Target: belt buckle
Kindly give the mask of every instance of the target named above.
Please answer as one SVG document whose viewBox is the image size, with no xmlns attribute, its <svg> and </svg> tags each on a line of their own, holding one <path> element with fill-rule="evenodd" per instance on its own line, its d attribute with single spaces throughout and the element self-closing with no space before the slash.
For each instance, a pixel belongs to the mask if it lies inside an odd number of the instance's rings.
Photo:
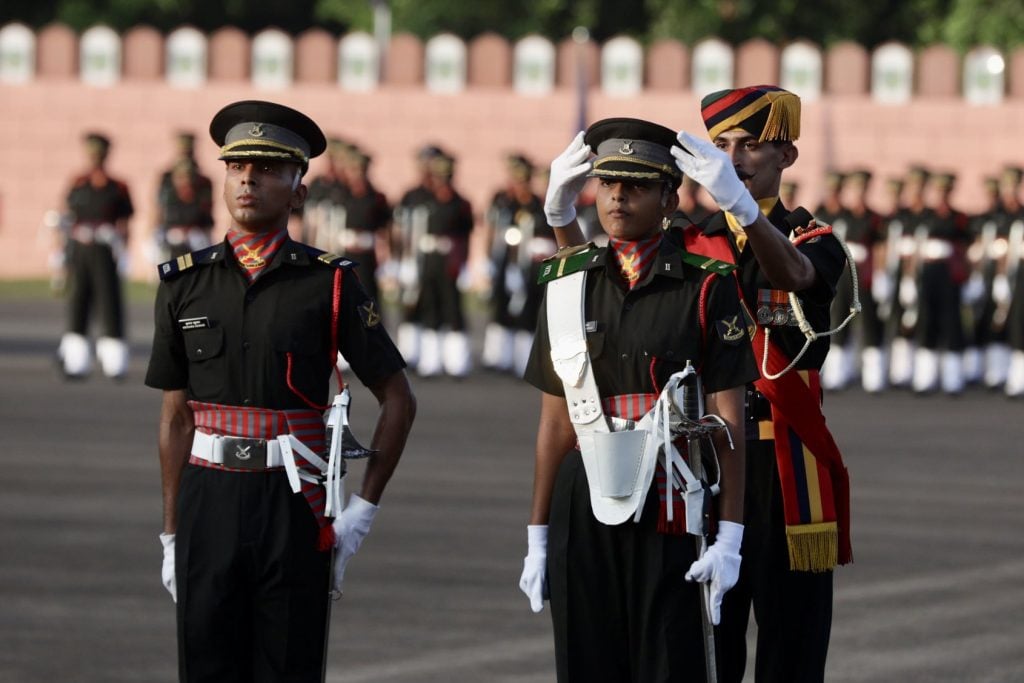
<svg viewBox="0 0 1024 683">
<path fill-rule="evenodd" d="M 265 469 L 267 460 L 267 441 L 263 439 L 256 439 L 225 436 L 221 438 L 223 453 L 223 466 L 242 469 Z"/>
</svg>

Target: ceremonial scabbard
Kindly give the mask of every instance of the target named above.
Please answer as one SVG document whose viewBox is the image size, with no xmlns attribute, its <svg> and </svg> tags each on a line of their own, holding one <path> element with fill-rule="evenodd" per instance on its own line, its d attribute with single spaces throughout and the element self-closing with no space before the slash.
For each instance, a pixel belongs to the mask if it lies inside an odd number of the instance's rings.
<svg viewBox="0 0 1024 683">
<path fill-rule="evenodd" d="M 702 437 L 698 432 L 687 436 L 687 455 L 688 465 L 693 475 L 705 488 L 702 510 L 702 534 L 696 537 L 696 546 L 698 559 L 704 556 L 707 549 L 707 538 L 712 494 L 704 479 L 701 442 Z M 698 584 L 701 598 L 701 616 L 706 673 L 706 682 L 711 683 L 718 683 L 714 626 L 711 620 L 711 610 L 710 585 L 706 581 Z M 684 417 L 694 422 L 699 422 L 702 413 L 700 397 L 701 389 L 699 377 L 694 371 L 682 379 L 682 409 Z"/>
</svg>

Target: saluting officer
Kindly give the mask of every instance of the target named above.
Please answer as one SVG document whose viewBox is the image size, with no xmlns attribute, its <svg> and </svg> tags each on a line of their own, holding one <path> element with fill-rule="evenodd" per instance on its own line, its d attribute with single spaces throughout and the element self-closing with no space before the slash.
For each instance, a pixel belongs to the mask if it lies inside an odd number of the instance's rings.
<svg viewBox="0 0 1024 683">
<path fill-rule="evenodd" d="M 321 681 L 330 591 L 340 592 L 346 564 L 370 529 L 383 492 L 402 452 L 415 410 L 402 359 L 379 320 L 376 305 L 361 286 L 348 260 L 290 240 L 286 229 L 291 211 L 301 207 L 308 190 L 301 180 L 311 158 L 323 152 L 326 143 L 318 126 L 302 113 L 272 102 L 245 101 L 227 105 L 211 120 L 210 131 L 226 164 L 224 199 L 232 220 L 225 241 L 161 265 L 155 312 L 154 343 L 145 384 L 163 390 L 159 443 L 163 496 L 164 585 L 176 600 L 180 681 Z M 328 455 L 323 411 L 330 407 L 331 445 L 337 444 L 348 413 L 342 392 L 332 407 L 328 393 L 338 351 L 379 401 L 380 411 L 362 484 L 343 507 L 336 448 Z"/>
<path fill-rule="evenodd" d="M 534 165 L 522 155 L 513 153 L 506 158 L 508 177 L 506 187 L 494 194 L 487 215 L 487 224 L 490 233 L 491 285 L 492 321 L 486 326 L 482 362 L 487 368 L 521 375 L 529 355 L 542 291 L 536 281 L 540 263 L 558 249 L 544 215 L 542 200 L 530 189 Z"/>
<path fill-rule="evenodd" d="M 695 581 L 711 583 L 711 620 L 716 621 L 722 596 L 734 584 L 739 567 L 743 492 L 742 386 L 757 376 L 735 285 L 725 266 L 705 257 L 692 257 L 664 237 L 663 223 L 677 207 L 680 176 L 669 150 L 675 141 L 674 131 L 644 120 L 616 118 L 596 122 L 553 162 L 545 210 L 551 225 L 569 235 L 576 231 L 572 209 L 586 174 L 597 177 L 597 212 L 610 241 L 607 248 L 590 248 L 545 262 L 546 304 L 539 317 L 535 345 L 524 377 L 542 392 L 528 549 L 520 584 L 534 611 L 541 611 L 549 586 L 558 681 L 625 682 L 703 680 L 705 663 L 701 599 Z M 721 467 L 717 538 L 700 561 L 688 529 L 701 520 L 687 518 L 678 492 L 679 464 L 659 454 L 674 451 L 654 422 L 666 407 L 662 389 L 689 364 L 700 369 L 707 413 L 720 415 L 734 435 L 735 450 L 720 431 L 716 439 Z M 628 462 L 624 478 L 599 463 Z M 592 164 L 587 159 L 592 148 L 597 152 Z"/>
<path fill-rule="evenodd" d="M 777 86 L 765 85 L 715 92 L 702 99 L 702 114 L 711 143 L 681 131 L 675 156 L 682 171 L 700 182 L 722 210 L 700 226 L 686 226 L 682 231 L 688 251 L 735 263 L 742 302 L 749 313 L 752 347 L 762 374 L 747 390 L 746 421 L 747 470 L 741 569 L 738 583 L 725 597 L 716 641 L 719 681 L 737 683 L 743 679 L 746 661 L 746 635 L 752 606 L 757 620 L 755 679 L 760 683 L 823 682 L 831 627 L 834 566 L 851 562 L 848 474 L 821 411 L 820 369 L 828 352 L 828 336 L 813 341 L 796 325 L 801 313 L 816 333 L 830 329 L 830 308 L 837 283 L 846 264 L 845 254 L 829 227 L 817 227 L 805 212 L 791 212 L 777 199 L 782 175 L 799 157 L 794 142 L 800 135 L 800 99 Z M 796 293 L 799 307 L 791 306 L 789 293 Z"/>
<path fill-rule="evenodd" d="M 58 357 L 65 378 L 83 378 L 91 370 L 92 354 L 88 339 L 90 321 L 95 309 L 100 319 L 100 334 L 96 343 L 96 354 L 104 375 L 117 379 L 123 377 L 128 367 L 129 353 L 125 338 L 124 304 L 119 266 L 127 248 L 128 222 L 134 211 L 127 185 L 106 173 L 106 162 L 111 144 L 106 136 L 93 132 L 84 137 L 89 169 L 74 179 L 65 200 L 68 229 L 65 253 L 68 291 L 67 330 L 60 342 Z"/>
</svg>

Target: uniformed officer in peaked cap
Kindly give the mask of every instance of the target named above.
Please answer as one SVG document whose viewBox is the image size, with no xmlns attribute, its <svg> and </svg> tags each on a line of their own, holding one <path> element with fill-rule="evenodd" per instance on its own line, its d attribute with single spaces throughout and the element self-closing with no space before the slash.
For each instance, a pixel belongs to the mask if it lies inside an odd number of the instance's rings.
<svg viewBox="0 0 1024 683">
<path fill-rule="evenodd" d="M 347 259 L 290 240 L 287 231 L 289 214 L 302 206 L 308 190 L 301 180 L 311 158 L 325 151 L 325 139 L 315 122 L 296 110 L 271 102 L 245 101 L 226 106 L 214 118 L 209 129 L 226 167 L 223 197 L 232 220 L 225 241 L 160 265 L 153 350 L 145 383 L 164 391 L 159 444 L 163 485 L 163 583 L 177 603 L 179 674 L 181 681 L 321 681 L 330 592 L 340 593 L 346 564 L 368 532 L 386 484 L 398 462 L 415 410 L 401 357 L 383 327 L 377 303 L 362 288 Z M 340 447 L 347 428 L 347 390 L 330 400 L 329 388 L 339 352 L 379 401 L 380 410 L 364 478 L 346 504 L 340 489 Z"/>
<path fill-rule="evenodd" d="M 716 621 L 722 595 L 731 588 L 739 571 L 743 489 L 742 401 L 745 383 L 757 376 L 735 285 L 726 264 L 704 257 L 693 257 L 663 235 L 663 221 L 676 209 L 681 175 L 670 152 L 676 133 L 662 126 L 638 119 L 618 118 L 596 122 L 553 162 L 545 211 L 552 226 L 576 200 L 582 178 L 597 178 L 597 212 L 610 246 L 556 254 L 541 270 L 546 292 L 525 379 L 543 392 L 527 550 L 520 586 L 538 612 L 550 586 L 558 681 L 664 681 L 703 680 L 705 663 L 701 599 L 696 581 L 710 581 L 712 618 Z M 700 370 L 708 413 L 720 414 L 733 431 L 737 449 L 731 449 L 721 431 L 716 438 L 722 478 L 716 541 L 699 561 L 690 525 L 700 526 L 700 514 L 687 521 L 678 486 L 680 465 L 655 454 L 673 451 L 652 421 L 667 408 L 661 390 L 689 364 Z M 618 477 L 596 466 L 598 462 L 628 463 L 642 475 Z M 634 448 L 640 435 L 650 447 Z"/>
<path fill-rule="evenodd" d="M 806 320 L 817 333 L 830 329 L 829 307 L 845 263 L 844 252 L 828 226 L 815 226 L 806 211 L 791 212 L 778 199 L 783 172 L 797 161 L 801 106 L 799 96 L 771 84 L 711 92 L 701 101 L 701 112 L 710 140 L 681 131 L 671 151 L 678 169 L 701 184 L 721 210 L 698 225 L 671 225 L 667 239 L 682 241 L 688 253 L 731 263 L 745 308 L 747 329 L 754 338 L 751 347 L 766 375 L 755 379 L 746 391 L 746 480 L 739 582 L 725 595 L 716 641 L 719 681 L 742 681 L 746 660 L 746 635 L 752 601 L 758 619 L 757 681 L 822 681 L 832 614 L 832 567 L 851 561 L 848 476 L 820 409 L 819 371 L 828 350 L 827 338 L 810 343 L 796 323 L 797 313 L 790 303 L 790 292 L 796 293 Z M 806 455 L 812 453 L 815 478 L 793 479 L 794 463 L 786 461 L 798 453 L 801 473 Z M 559 187 L 570 187 L 582 159 L 567 155 L 568 171 Z M 794 501 L 809 496 L 822 503 L 811 511 L 800 508 Z M 765 351 L 769 331 L 771 346 Z"/>
</svg>

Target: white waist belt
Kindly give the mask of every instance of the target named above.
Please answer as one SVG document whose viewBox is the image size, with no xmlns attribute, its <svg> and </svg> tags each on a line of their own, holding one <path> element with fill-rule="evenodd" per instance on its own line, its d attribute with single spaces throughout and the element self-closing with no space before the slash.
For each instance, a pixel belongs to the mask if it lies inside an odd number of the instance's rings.
<svg viewBox="0 0 1024 683">
<path fill-rule="evenodd" d="M 305 445 L 290 434 L 280 435 L 273 439 L 264 439 L 208 434 L 195 430 L 191 452 L 197 458 L 219 465 L 256 471 L 277 467 L 284 467 L 293 492 L 299 492 L 301 488 L 300 480 L 320 485 L 320 478 L 296 466 L 295 457 L 296 453 L 319 470 L 322 474 L 327 472 L 328 464 Z M 265 459 L 262 454 L 254 451 L 265 451 Z"/>
<path fill-rule="evenodd" d="M 375 244 L 375 235 L 371 232 L 346 229 L 342 234 L 339 241 L 340 245 L 343 249 L 352 250 L 368 251 L 374 248 Z"/>
<path fill-rule="evenodd" d="M 225 465 L 225 449 L 228 453 L 228 464 L 233 466 L 236 461 L 249 462 L 256 454 L 252 452 L 253 443 L 265 446 L 266 452 L 265 463 L 259 466 L 265 468 L 284 467 L 280 445 L 276 439 L 269 440 L 243 437 L 234 437 L 205 433 L 195 430 L 191 454 L 196 457 L 218 465 Z"/>
<path fill-rule="evenodd" d="M 953 255 L 954 248 L 951 241 L 933 238 L 929 238 L 922 244 L 921 255 L 927 260 L 939 260 L 948 258 Z"/>
</svg>

